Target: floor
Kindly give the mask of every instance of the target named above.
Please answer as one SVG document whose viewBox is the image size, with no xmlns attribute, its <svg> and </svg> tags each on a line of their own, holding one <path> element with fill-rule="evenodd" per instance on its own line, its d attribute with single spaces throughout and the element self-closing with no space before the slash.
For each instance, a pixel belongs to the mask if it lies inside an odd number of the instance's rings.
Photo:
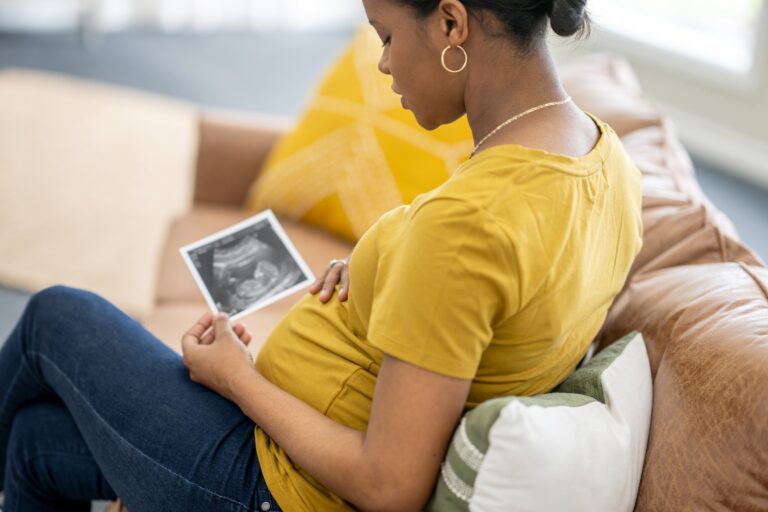
<svg viewBox="0 0 768 512">
<path fill-rule="evenodd" d="M 52 71 L 151 91 L 183 99 L 204 106 L 292 116 L 298 114 L 311 88 L 348 39 L 350 30 L 324 33 L 292 35 L 278 33 L 262 34 L 178 35 L 174 36 L 157 33 L 135 33 L 104 36 L 91 51 L 84 50 L 75 36 L 68 34 L 26 35 L 0 33 L 0 68 L 21 67 Z"/>
<path fill-rule="evenodd" d="M 184 99 L 202 106 L 292 116 L 299 114 L 313 84 L 322 76 L 323 71 L 341 50 L 349 36 L 349 31 L 298 35 L 274 34 L 234 34 L 203 36 L 173 36 L 151 33 L 137 33 L 105 36 L 89 51 L 84 50 L 75 36 L 69 34 L 25 35 L 0 33 L 0 68 L 21 67 L 53 71 L 147 90 Z M 697 162 L 697 176 L 704 191 L 735 223 L 742 239 L 768 262 L 768 191 Z M 28 294 L 0 287 L 0 345 L 6 339 L 28 299 Z"/>
</svg>

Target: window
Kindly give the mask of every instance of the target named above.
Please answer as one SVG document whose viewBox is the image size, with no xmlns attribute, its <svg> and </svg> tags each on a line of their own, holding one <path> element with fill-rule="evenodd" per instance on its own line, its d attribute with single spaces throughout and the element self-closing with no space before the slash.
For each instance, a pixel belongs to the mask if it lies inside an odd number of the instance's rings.
<svg viewBox="0 0 768 512">
<path fill-rule="evenodd" d="M 756 61 L 759 36 L 768 29 L 762 12 L 767 0 L 589 0 L 590 11 L 599 28 L 608 34 L 637 43 L 647 49 L 656 49 L 736 75 L 749 75 L 753 70 Z M 659 58 L 658 52 L 654 57 Z"/>
</svg>

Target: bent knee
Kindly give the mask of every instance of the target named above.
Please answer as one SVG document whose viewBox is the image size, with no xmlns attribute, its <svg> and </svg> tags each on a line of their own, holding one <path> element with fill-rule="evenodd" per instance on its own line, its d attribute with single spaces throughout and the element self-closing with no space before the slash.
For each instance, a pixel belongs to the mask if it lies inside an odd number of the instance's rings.
<svg viewBox="0 0 768 512">
<path fill-rule="evenodd" d="M 97 305 L 107 303 L 107 301 L 95 293 L 82 289 L 61 285 L 54 285 L 46 288 L 35 293 L 30 299 L 28 307 L 35 312 L 36 315 L 45 314 L 52 314 L 57 317 L 73 315 L 78 316 L 85 313 L 88 309 Z"/>
<path fill-rule="evenodd" d="M 40 290 L 31 297 L 30 303 L 46 305 L 62 303 L 63 304 L 78 300 L 83 297 L 89 295 L 88 291 L 64 285 L 53 285 Z"/>
</svg>

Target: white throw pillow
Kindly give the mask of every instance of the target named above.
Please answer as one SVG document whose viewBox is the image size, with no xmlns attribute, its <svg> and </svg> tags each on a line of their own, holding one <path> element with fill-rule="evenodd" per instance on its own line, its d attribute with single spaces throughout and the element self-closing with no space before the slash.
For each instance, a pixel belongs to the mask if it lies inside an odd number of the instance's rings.
<svg viewBox="0 0 768 512">
<path fill-rule="evenodd" d="M 605 511 L 616 512 L 633 510 L 642 471 L 650 423 L 652 399 L 652 380 L 646 348 L 641 334 L 633 331 L 606 348 L 549 394 L 530 397 L 505 397 L 487 401 L 465 415 L 457 430 L 445 459 L 435 492 L 427 509 L 431 511 L 471 511 L 476 512 L 509 511 L 554 512 Z"/>
</svg>

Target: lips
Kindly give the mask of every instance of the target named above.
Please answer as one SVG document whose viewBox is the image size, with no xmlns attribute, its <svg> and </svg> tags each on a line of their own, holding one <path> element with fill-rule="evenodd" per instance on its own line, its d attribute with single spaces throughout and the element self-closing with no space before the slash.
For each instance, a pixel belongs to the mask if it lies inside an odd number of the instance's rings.
<svg viewBox="0 0 768 512">
<path fill-rule="evenodd" d="M 400 98 L 401 104 L 403 108 L 407 108 L 405 98 L 395 86 L 394 83 L 391 87 L 392 91 L 396 94 L 400 96 Z"/>
</svg>

